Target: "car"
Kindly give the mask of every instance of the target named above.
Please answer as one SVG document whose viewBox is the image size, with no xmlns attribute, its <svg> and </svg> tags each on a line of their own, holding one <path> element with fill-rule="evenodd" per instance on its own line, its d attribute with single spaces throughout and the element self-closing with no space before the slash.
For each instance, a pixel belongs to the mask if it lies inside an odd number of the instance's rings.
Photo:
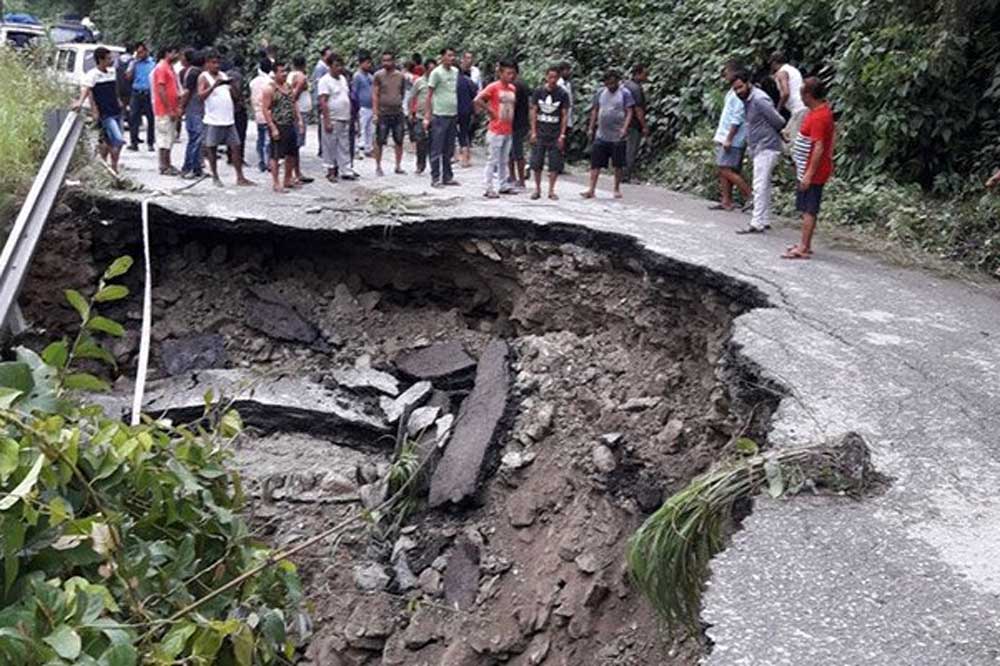
<svg viewBox="0 0 1000 666">
<path fill-rule="evenodd" d="M 49 29 L 49 37 L 55 44 L 74 43 L 95 43 L 97 38 L 88 19 L 74 15 L 66 14 Z"/>
<path fill-rule="evenodd" d="M 94 52 L 99 46 L 103 46 L 111 51 L 114 55 L 115 61 L 125 51 L 123 47 L 117 46 L 97 44 L 68 43 L 58 45 L 51 62 L 51 67 L 57 80 L 62 84 L 75 90 L 83 84 L 85 74 L 95 67 Z"/>
<path fill-rule="evenodd" d="M 3 14 L 3 19 L 0 23 L 0 44 L 6 45 L 17 50 L 25 49 L 38 45 L 46 39 L 46 30 L 39 20 L 30 14 L 14 13 Z"/>
</svg>

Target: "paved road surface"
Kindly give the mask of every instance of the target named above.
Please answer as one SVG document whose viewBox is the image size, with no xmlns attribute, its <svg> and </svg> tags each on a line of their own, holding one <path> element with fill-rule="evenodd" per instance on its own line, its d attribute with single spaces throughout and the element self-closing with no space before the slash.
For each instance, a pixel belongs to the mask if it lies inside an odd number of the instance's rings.
<svg viewBox="0 0 1000 666">
<path fill-rule="evenodd" d="M 259 219 L 296 227 L 348 229 L 386 221 L 386 211 L 407 212 L 405 220 L 508 217 L 543 223 L 568 222 L 636 237 L 651 250 L 752 283 L 768 294 L 775 308 L 755 310 L 737 319 L 733 337 L 764 370 L 791 390 L 775 417 L 772 443 L 785 446 L 858 430 L 870 441 L 878 469 L 895 479 L 886 495 L 860 503 L 832 498 L 799 498 L 789 501 L 760 500 L 729 548 L 714 560 L 703 616 L 715 645 L 708 665 L 833 665 L 1000 664 L 1000 289 L 948 281 L 925 272 L 888 267 L 873 257 L 825 249 L 821 227 L 815 260 L 804 262 L 780 261 L 779 252 L 796 239 L 792 229 L 749 238 L 732 234 L 745 216 L 707 210 L 705 201 L 651 187 L 626 187 L 624 202 L 613 201 L 607 192 L 591 203 L 579 199 L 580 183 L 561 182 L 561 202 L 532 202 L 524 195 L 493 201 L 482 199 L 481 168 L 455 170 L 463 186 L 433 191 L 426 176 L 373 176 L 371 159 L 357 164 L 364 178 L 356 184 L 318 182 L 297 193 L 272 197 L 264 175 L 252 170 L 259 187 L 215 189 L 208 180 L 180 194 L 157 197 L 157 204 L 180 213 L 242 220 Z M 167 191 L 183 182 L 156 176 L 154 155 L 124 153 L 127 175 L 153 190 Z M 313 144 L 306 149 L 306 172 L 319 175 Z M 403 195 L 370 197 L 373 191 Z M 233 173 L 223 167 L 227 184 Z"/>
</svg>

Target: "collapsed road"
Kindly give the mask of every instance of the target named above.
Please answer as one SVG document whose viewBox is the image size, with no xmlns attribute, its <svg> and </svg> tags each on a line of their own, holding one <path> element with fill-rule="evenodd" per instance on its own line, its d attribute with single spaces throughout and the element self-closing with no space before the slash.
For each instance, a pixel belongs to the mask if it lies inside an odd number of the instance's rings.
<svg viewBox="0 0 1000 666">
<path fill-rule="evenodd" d="M 643 188 L 626 189 L 630 203 L 487 204 L 473 197 L 437 200 L 411 179 L 368 180 L 365 187 L 334 186 L 281 198 L 194 189 L 154 201 L 155 357 L 159 374 L 150 385 L 152 407 L 183 411 L 208 384 L 226 382 L 257 430 L 236 454 L 258 500 L 253 509 L 276 543 L 290 543 L 354 504 L 375 501 L 400 431 L 436 461 L 424 489 L 435 506 L 383 544 L 370 533 L 301 565 L 317 608 L 313 663 L 621 663 L 799 664 L 996 663 L 991 640 L 1000 625 L 995 599 L 1000 590 L 996 442 L 1000 352 L 996 288 L 952 283 L 922 272 L 887 268 L 868 257 L 828 251 L 810 263 L 777 264 L 779 238 L 750 243 L 732 236 L 733 216 L 705 212 L 701 201 Z M 856 429 L 867 438 L 876 467 L 894 481 L 884 494 L 861 502 L 829 497 L 759 500 L 728 548 L 714 560 L 703 612 L 707 639 L 672 642 L 622 576 L 622 543 L 646 513 L 712 461 L 725 442 L 743 428 L 773 448 L 813 443 Z M 137 192 L 78 195 L 55 228 L 72 228 L 37 265 L 23 301 L 30 319 L 60 325 L 48 285 L 86 284 L 85 267 L 58 265 L 57 251 L 80 252 L 99 262 L 136 244 Z M 399 607 L 409 594 L 428 600 L 414 615 Z M 167 189 L 148 169 L 140 178 L 151 189 Z M 134 350 L 127 340 L 118 351 L 128 361 Z"/>
</svg>

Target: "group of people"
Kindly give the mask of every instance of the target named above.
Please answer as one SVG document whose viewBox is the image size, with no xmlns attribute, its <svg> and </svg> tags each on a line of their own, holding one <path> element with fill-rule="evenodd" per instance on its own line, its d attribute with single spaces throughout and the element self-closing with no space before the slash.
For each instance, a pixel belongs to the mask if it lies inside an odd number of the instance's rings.
<svg viewBox="0 0 1000 666">
<path fill-rule="evenodd" d="M 802 217 L 801 241 L 786 250 L 782 257 L 789 259 L 808 259 L 812 254 L 812 238 L 822 201 L 824 186 L 832 175 L 835 127 L 833 113 L 827 100 L 825 84 L 817 77 L 804 78 L 799 70 L 788 62 L 783 53 L 775 52 L 770 59 L 770 68 L 778 93 L 777 104 L 768 93 L 753 83 L 750 72 L 737 61 L 729 61 L 721 72 L 728 89 L 714 138 L 721 199 L 714 209 L 735 210 L 734 189 L 742 195 L 745 211 L 752 211 L 752 218 L 746 226 L 738 230 L 738 234 L 762 234 L 769 228 L 774 168 L 787 156 L 794 167 L 797 185 L 796 208 Z M 741 168 L 747 149 L 751 156 L 753 167 L 752 188 L 742 176 Z"/>
<path fill-rule="evenodd" d="M 204 178 L 206 162 L 214 184 L 222 186 L 218 170 L 219 149 L 225 147 L 239 186 L 253 185 L 244 174 L 248 105 L 257 126 L 256 152 L 259 171 L 270 172 L 274 190 L 280 193 L 314 181 L 302 173 L 298 153 L 305 146 L 309 119 L 316 117 L 319 154 L 330 182 L 358 179 L 354 159 L 374 158 L 376 175 L 383 175 L 383 151 L 392 140 L 394 173 L 402 175 L 406 134 L 413 143 L 418 175 L 429 167 L 432 187 L 456 186 L 453 165 L 471 166 L 471 148 L 480 115 L 488 119 L 485 135 L 484 196 L 490 199 L 526 190 L 529 169 L 533 177 L 532 200 L 542 198 L 543 172 L 548 171 L 546 195 L 554 200 L 574 117 L 572 69 L 567 62 L 549 66 L 541 85 L 533 90 L 522 78 L 517 61 L 501 60 L 487 84 L 470 51 L 458 58 L 455 49 L 444 48 L 436 60 L 415 55 L 400 66 L 393 52 L 381 52 L 377 70 L 371 54 L 359 53 L 355 72 L 348 72 L 343 57 L 326 47 L 309 75 L 304 56 L 285 61 L 272 47 L 262 51 L 246 95 L 239 60 L 228 63 L 217 50 L 161 48 L 154 61 L 142 43 L 116 63 L 107 48 L 95 49 L 96 68 L 89 72 L 77 105 L 89 100 L 102 132 L 101 152 L 116 173 L 124 140 L 121 119 L 128 105 L 132 149 L 138 149 L 141 121 L 146 118 L 149 147 L 158 149 L 160 173 L 188 178 Z M 732 60 L 721 71 L 728 89 L 714 139 L 721 197 L 716 209 L 735 210 L 734 190 L 740 193 L 751 220 L 738 234 L 760 234 L 769 228 L 773 171 L 787 156 L 794 165 L 798 184 L 796 204 L 803 217 L 802 239 L 782 256 L 804 260 L 812 254 L 811 241 L 825 185 L 832 173 L 834 122 L 821 79 L 804 76 L 778 51 L 769 59 L 777 100 L 753 82 L 750 70 Z M 591 100 L 587 131 L 591 143 L 588 185 L 581 196 L 593 199 L 602 170 L 613 168 L 613 196 L 621 198 L 621 184 L 632 178 L 642 137 L 649 133 L 644 92 L 648 68 L 639 63 L 625 82 L 615 70 L 609 70 Z M 171 164 L 171 149 L 178 139 L 182 120 L 188 137 L 181 170 Z M 743 178 L 741 168 L 748 149 L 754 166 L 752 185 Z"/>
</svg>

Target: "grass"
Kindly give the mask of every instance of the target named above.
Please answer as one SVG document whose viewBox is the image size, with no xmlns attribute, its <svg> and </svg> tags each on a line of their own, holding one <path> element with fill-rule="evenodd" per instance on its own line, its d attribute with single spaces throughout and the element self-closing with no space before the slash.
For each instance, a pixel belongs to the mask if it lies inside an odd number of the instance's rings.
<svg viewBox="0 0 1000 666">
<path fill-rule="evenodd" d="M 46 110 L 67 105 L 68 95 L 51 80 L 43 68 L 30 58 L 0 46 L 0 106 L 0 221 L 4 227 L 11 217 L 17 203 L 27 190 L 43 158 L 46 147 L 44 114 Z"/>
<path fill-rule="evenodd" d="M 860 436 L 849 434 L 833 445 L 759 454 L 752 443 L 752 454 L 737 460 L 727 460 L 708 472 L 693 479 L 688 486 L 668 499 L 631 537 L 627 551 L 629 573 L 634 583 L 646 596 L 671 629 L 685 629 L 698 633 L 701 596 L 709 562 L 723 547 L 736 500 L 754 495 L 766 485 L 772 498 L 794 493 L 805 487 L 820 487 L 857 497 L 879 479 L 871 470 L 867 448 Z"/>
</svg>

